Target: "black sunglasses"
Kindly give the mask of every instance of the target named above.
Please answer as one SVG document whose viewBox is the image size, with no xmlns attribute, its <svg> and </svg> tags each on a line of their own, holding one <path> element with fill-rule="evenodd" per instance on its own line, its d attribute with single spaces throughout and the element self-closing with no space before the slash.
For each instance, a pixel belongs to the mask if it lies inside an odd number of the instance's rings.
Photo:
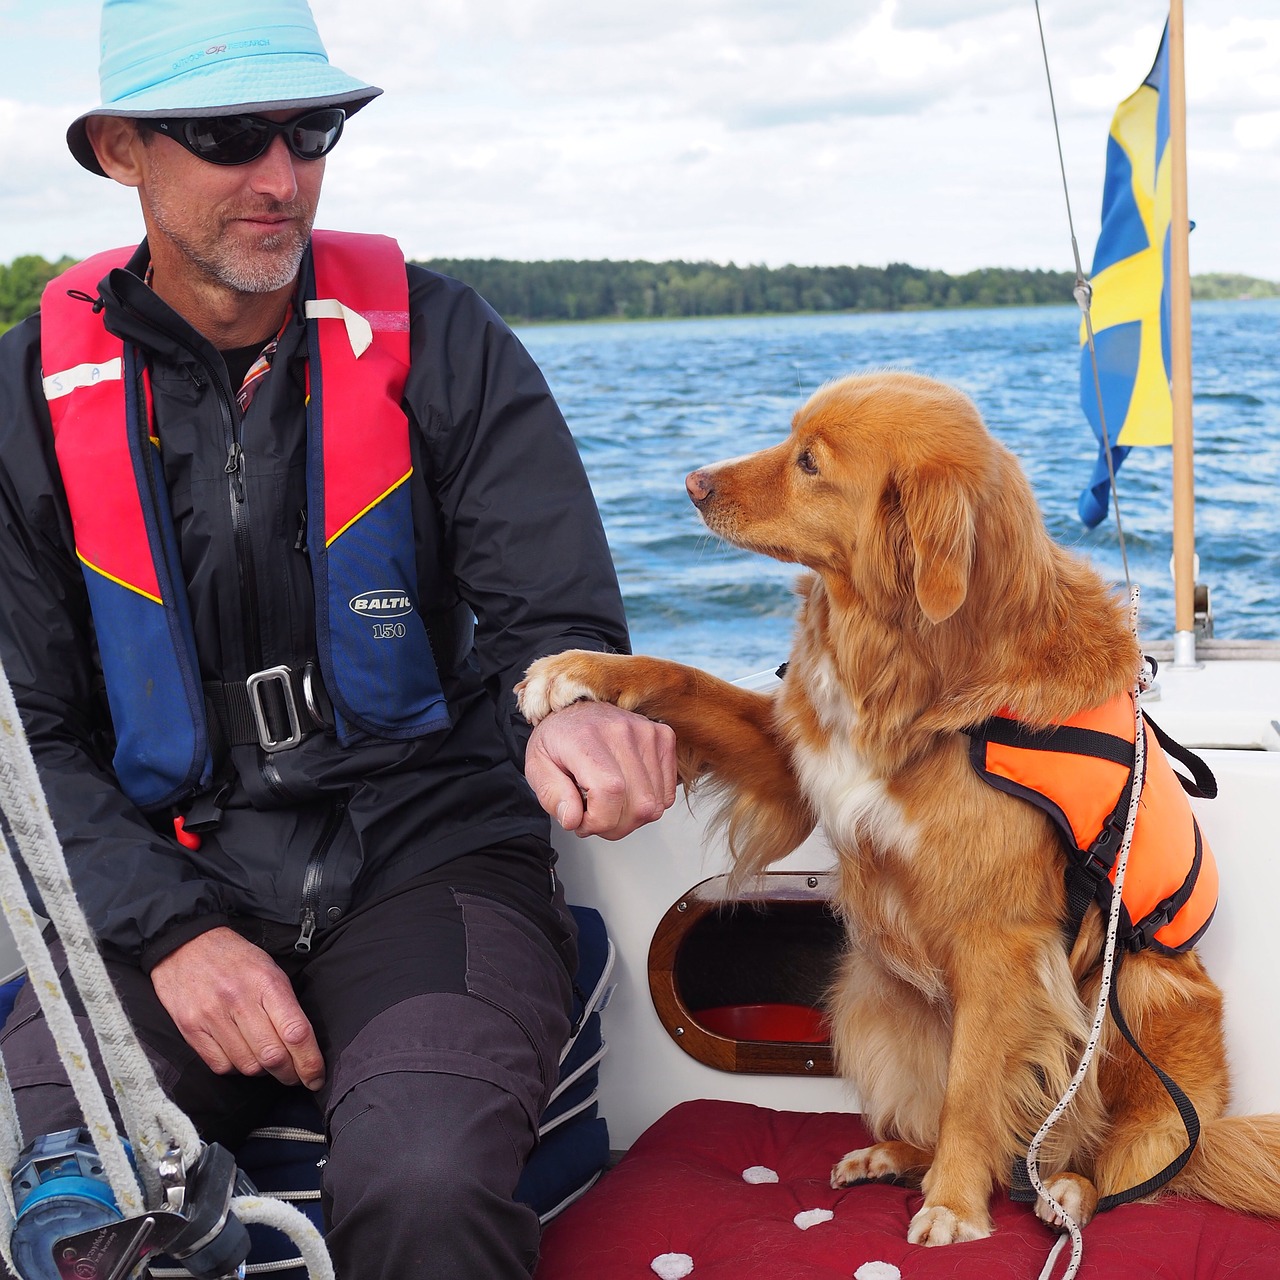
<svg viewBox="0 0 1280 1280">
<path fill-rule="evenodd" d="M 276 122 L 258 115 L 233 115 L 160 119 L 142 119 L 138 122 L 170 138 L 201 159 L 217 165 L 240 165 L 252 162 L 265 153 L 277 135 L 282 136 L 291 153 L 300 160 L 312 161 L 327 155 L 340 139 L 345 119 L 343 108 L 328 108 L 314 111 L 285 122 Z"/>
</svg>

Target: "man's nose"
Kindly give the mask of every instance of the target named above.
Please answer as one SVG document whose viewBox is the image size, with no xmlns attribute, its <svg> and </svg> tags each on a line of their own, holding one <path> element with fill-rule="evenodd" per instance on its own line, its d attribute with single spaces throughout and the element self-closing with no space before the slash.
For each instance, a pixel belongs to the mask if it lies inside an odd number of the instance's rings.
<svg viewBox="0 0 1280 1280">
<path fill-rule="evenodd" d="M 295 166 L 297 162 L 282 136 L 275 136 L 266 150 L 256 161 L 251 162 L 252 173 L 251 184 L 255 191 L 272 196 L 282 201 L 292 200 L 299 190 Z"/>
</svg>

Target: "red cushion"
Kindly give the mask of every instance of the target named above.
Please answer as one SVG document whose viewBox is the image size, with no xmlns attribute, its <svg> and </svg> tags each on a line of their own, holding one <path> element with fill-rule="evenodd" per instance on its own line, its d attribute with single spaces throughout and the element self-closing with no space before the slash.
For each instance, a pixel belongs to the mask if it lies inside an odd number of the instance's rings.
<svg viewBox="0 0 1280 1280">
<path fill-rule="evenodd" d="M 991 1207 L 997 1230 L 988 1240 L 927 1249 L 906 1242 L 908 1223 L 922 1202 L 919 1191 L 872 1183 L 836 1191 L 829 1186 L 830 1167 L 847 1151 L 868 1145 L 871 1139 L 855 1114 L 780 1112 L 739 1103 L 701 1100 L 678 1105 L 652 1126 L 597 1186 L 546 1228 L 536 1280 L 653 1280 L 652 1260 L 670 1252 L 692 1258 L 691 1280 L 851 1280 L 868 1263 L 891 1264 L 907 1280 L 1036 1280 L 1057 1237 L 1034 1217 L 1031 1209 L 998 1194 Z M 1080 1280 L 1274 1280 L 1280 1276 L 1280 1222 L 1233 1213 L 1203 1202 L 1169 1197 L 1157 1205 L 1126 1205 L 1105 1213 L 1087 1227 Z M 834 1211 L 834 1218 L 801 1231 L 792 1220 L 811 1208 Z M 776 1171 L 778 1183 L 748 1184 L 741 1173 L 756 1165 Z M 868 1267 L 865 1276 L 892 1276 L 891 1269 Z M 1061 1277 L 1068 1259 L 1063 1256 L 1053 1272 Z"/>
</svg>

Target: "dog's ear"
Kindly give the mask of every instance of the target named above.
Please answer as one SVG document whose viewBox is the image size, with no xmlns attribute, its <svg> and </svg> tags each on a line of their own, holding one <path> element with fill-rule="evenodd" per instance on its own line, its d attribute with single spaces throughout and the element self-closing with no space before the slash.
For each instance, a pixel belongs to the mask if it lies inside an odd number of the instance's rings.
<svg viewBox="0 0 1280 1280">
<path fill-rule="evenodd" d="M 971 502 L 955 475 L 940 467 L 913 471 L 899 479 L 899 492 L 914 557 L 913 576 L 916 598 L 925 616 L 935 625 L 951 616 L 963 603 L 967 595 L 974 550 L 974 514 Z"/>
</svg>

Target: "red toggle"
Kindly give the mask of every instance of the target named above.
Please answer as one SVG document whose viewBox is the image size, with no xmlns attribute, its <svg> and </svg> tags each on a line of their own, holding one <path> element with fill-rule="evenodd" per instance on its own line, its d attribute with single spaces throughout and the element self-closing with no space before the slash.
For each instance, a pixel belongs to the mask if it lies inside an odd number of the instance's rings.
<svg viewBox="0 0 1280 1280">
<path fill-rule="evenodd" d="M 190 832 L 186 830 L 183 815 L 174 816 L 173 823 L 176 838 L 182 846 L 193 851 L 201 848 L 202 838 L 197 832 Z"/>
</svg>

